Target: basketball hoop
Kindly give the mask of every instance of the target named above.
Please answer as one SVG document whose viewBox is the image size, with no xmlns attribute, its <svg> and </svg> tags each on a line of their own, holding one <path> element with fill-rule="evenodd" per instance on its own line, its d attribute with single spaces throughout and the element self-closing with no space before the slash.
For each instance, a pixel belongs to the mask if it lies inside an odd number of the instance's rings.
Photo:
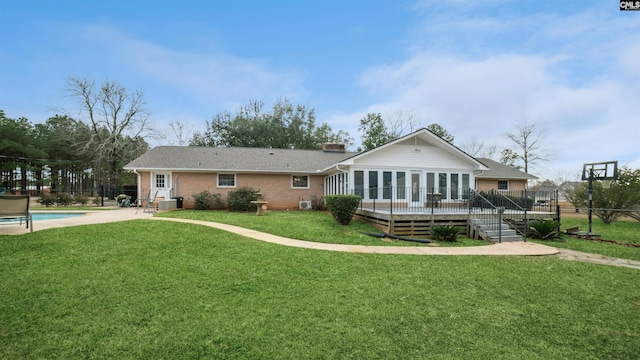
<svg viewBox="0 0 640 360">
<path fill-rule="evenodd" d="M 617 180 L 618 176 L 618 161 L 607 161 L 609 162 L 591 163 L 587 163 L 583 165 L 582 180 Z"/>
<path fill-rule="evenodd" d="M 588 217 L 589 223 L 589 234 L 592 234 L 592 212 L 593 204 L 592 205 L 593 198 L 593 180 L 618 180 L 618 161 L 607 161 L 609 162 L 589 163 L 583 164 L 582 180 L 588 180 L 588 189 L 589 211 Z"/>
</svg>

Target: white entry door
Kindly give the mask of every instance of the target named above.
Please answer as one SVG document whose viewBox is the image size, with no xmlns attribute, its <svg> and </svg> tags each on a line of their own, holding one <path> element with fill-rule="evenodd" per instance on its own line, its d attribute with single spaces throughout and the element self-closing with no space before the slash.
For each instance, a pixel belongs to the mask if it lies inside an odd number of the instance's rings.
<svg viewBox="0 0 640 360">
<path fill-rule="evenodd" d="M 153 173 L 151 186 L 152 188 L 152 192 L 151 196 L 157 192 L 157 197 L 164 197 L 164 199 L 171 199 L 171 173 Z"/>
</svg>

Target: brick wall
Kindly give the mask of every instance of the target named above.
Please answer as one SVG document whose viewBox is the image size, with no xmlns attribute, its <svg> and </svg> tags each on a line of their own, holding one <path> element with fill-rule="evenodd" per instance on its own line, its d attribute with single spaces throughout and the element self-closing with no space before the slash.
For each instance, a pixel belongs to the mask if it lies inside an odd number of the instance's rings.
<svg viewBox="0 0 640 360">
<path fill-rule="evenodd" d="M 477 179 L 477 191 L 482 192 L 480 191 L 498 190 L 498 179 Z M 527 180 L 515 180 L 511 179 L 513 180 L 509 180 L 509 191 L 518 191 L 526 189 Z M 504 179 L 499 179 L 502 180 Z"/>
<path fill-rule="evenodd" d="M 311 200 L 314 192 L 319 200 L 323 195 L 323 186 L 324 176 L 309 175 L 309 189 L 292 188 L 292 179 L 291 174 L 250 174 L 236 173 L 236 188 L 217 187 L 217 173 L 202 173 L 172 172 L 172 179 L 178 177 L 177 192 L 176 196 L 180 196 L 184 198 L 183 208 L 194 208 L 193 194 L 207 190 L 213 193 L 220 193 L 223 200 L 226 204 L 228 192 L 244 186 L 248 186 L 260 191 L 266 201 L 269 209 L 283 210 L 288 209 L 298 209 L 300 200 Z M 149 172 L 141 172 L 142 187 L 146 195 L 149 185 Z"/>
</svg>

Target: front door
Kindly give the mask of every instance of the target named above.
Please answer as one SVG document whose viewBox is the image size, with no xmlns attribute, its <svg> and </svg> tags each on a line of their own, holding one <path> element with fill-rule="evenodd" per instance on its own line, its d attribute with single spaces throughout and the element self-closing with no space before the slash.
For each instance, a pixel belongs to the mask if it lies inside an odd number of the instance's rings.
<svg viewBox="0 0 640 360">
<path fill-rule="evenodd" d="M 154 173 L 152 177 L 152 192 L 151 197 L 157 192 L 157 197 L 164 197 L 164 199 L 171 199 L 171 177 L 170 173 Z"/>
</svg>

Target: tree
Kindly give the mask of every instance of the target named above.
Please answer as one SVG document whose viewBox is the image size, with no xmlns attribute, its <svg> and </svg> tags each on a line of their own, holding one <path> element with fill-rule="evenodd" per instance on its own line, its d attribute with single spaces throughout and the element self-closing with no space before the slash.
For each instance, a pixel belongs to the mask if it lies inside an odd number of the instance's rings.
<svg viewBox="0 0 640 360">
<path fill-rule="evenodd" d="M 521 170 L 522 168 L 518 163 L 519 155 L 515 153 L 512 149 L 504 149 L 501 153 L 500 162 L 505 165 Z"/>
<path fill-rule="evenodd" d="M 45 155 L 38 146 L 34 136 L 34 127 L 27 119 L 23 117 L 16 119 L 9 118 L 5 116 L 4 111 L 0 110 L 0 153 L 2 156 L 0 158 L 0 186 L 13 188 L 17 179 L 15 171 L 19 170 L 20 176 L 21 190 L 26 190 L 28 185 L 28 171 L 35 170 L 42 165 L 38 159 L 42 159 Z"/>
<path fill-rule="evenodd" d="M 634 169 L 624 166 L 618 171 L 618 179 L 613 181 L 602 180 L 594 180 L 593 185 L 593 213 L 598 217 L 606 224 L 608 224 L 625 215 L 625 212 L 619 210 L 634 210 L 640 208 L 640 169 Z M 575 207 L 588 207 L 588 186 L 585 182 L 575 185 L 572 190 L 567 191 L 568 198 Z"/>
<path fill-rule="evenodd" d="M 419 127 L 419 122 L 415 118 L 414 114 L 410 112 L 410 113 L 405 114 L 402 110 L 398 110 L 390 114 L 387 114 L 386 121 L 388 125 L 388 132 L 394 135 L 396 138 L 414 131 Z"/>
<path fill-rule="evenodd" d="M 92 187 L 93 184 L 88 184 L 85 180 L 87 170 L 91 168 L 93 153 L 83 152 L 82 141 L 90 137 L 90 129 L 86 124 L 66 116 L 57 115 L 50 118 L 43 124 L 35 124 L 37 142 L 46 154 L 47 162 L 49 169 L 51 190 L 61 189 L 65 191 L 73 190 L 79 191 L 82 186 Z M 37 174 L 38 181 L 43 182 L 42 174 Z"/>
<path fill-rule="evenodd" d="M 248 105 L 240 107 L 234 115 L 227 111 L 215 115 L 210 122 L 206 121 L 206 128 L 204 132 L 195 132 L 190 142 L 191 146 L 250 147 L 279 148 L 292 149 L 321 149 L 323 143 L 334 142 L 352 146 L 353 141 L 346 132 L 342 131 L 335 133 L 327 123 L 316 125 L 315 110 L 304 105 L 293 105 L 287 99 L 276 101 L 271 112 L 264 111 L 264 103 L 260 101 L 251 101 Z"/>
<path fill-rule="evenodd" d="M 388 130 L 380 113 L 367 113 L 360 121 L 360 125 L 359 129 L 362 133 L 362 146 L 365 151 L 375 148 L 396 139 L 401 134 L 394 133 Z"/>
<path fill-rule="evenodd" d="M 496 149 L 496 145 L 487 145 L 474 139 L 464 143 L 460 147 L 464 152 L 474 157 L 480 157 L 492 159 L 495 155 Z"/>
<path fill-rule="evenodd" d="M 187 145 L 189 141 L 188 138 L 190 130 L 186 128 L 185 124 L 179 121 L 169 122 L 169 126 L 173 133 L 175 141 L 173 139 L 169 139 L 169 143 L 172 144 L 176 143 L 179 146 L 183 146 Z"/>
<path fill-rule="evenodd" d="M 96 88 L 95 81 L 71 76 L 68 80 L 68 92 L 79 102 L 90 127 L 90 136 L 83 144 L 83 151 L 95 154 L 94 163 L 97 168 L 105 167 L 107 179 L 119 186 L 122 165 L 145 152 L 148 147 L 143 140 L 145 136 L 151 136 L 155 134 L 148 124 L 149 114 L 145 108 L 145 101 L 141 89 L 131 92 L 116 82 L 106 81 Z M 128 142 L 135 140 L 133 144 Z"/>
<path fill-rule="evenodd" d="M 548 157 L 541 153 L 543 144 L 543 132 L 537 130 L 535 124 L 529 124 L 526 118 L 522 123 L 518 124 L 516 133 L 508 133 L 507 136 L 515 145 L 515 150 L 509 149 L 512 152 L 513 158 L 509 157 L 507 159 L 522 163 L 522 167 L 518 167 L 528 173 L 530 167 L 533 167 L 540 162 L 548 162 Z"/>
<path fill-rule="evenodd" d="M 440 125 L 436 123 L 434 123 L 429 125 L 425 128 L 444 140 L 452 144 L 454 140 L 454 136 L 449 133 Z"/>
</svg>

